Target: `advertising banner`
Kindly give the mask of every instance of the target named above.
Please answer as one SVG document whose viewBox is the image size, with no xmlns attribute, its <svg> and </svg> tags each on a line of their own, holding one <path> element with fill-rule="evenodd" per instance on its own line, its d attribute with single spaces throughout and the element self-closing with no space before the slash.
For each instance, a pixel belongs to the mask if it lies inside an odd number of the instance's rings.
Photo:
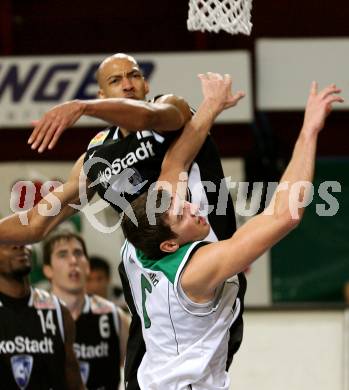
<svg viewBox="0 0 349 390">
<path fill-rule="evenodd" d="M 98 90 L 95 74 L 99 64 L 108 54 L 101 55 L 0 57 L 0 128 L 23 127 L 31 127 L 31 121 L 38 119 L 49 109 L 55 105 L 68 100 L 79 99 L 92 99 L 96 98 Z M 248 96 L 236 108 L 226 111 L 218 118 L 217 122 L 233 122 L 244 123 L 252 121 L 252 96 L 250 54 L 246 51 L 225 51 L 223 52 L 177 53 L 160 54 L 142 53 L 134 54 L 151 88 L 148 98 L 161 94 L 172 93 L 183 97 L 195 108 L 200 103 L 202 94 L 197 74 L 209 71 L 232 74 L 235 90 L 240 89 L 244 90 Z M 83 126 L 100 126 L 102 122 L 88 117 L 84 117 L 79 120 L 78 125 Z"/>
</svg>

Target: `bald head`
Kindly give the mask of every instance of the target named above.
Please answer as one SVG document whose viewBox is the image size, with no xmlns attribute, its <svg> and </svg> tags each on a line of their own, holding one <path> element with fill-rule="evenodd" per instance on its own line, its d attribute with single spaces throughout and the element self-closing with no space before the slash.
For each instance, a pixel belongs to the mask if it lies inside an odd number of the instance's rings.
<svg viewBox="0 0 349 390">
<path fill-rule="evenodd" d="M 124 53 L 116 53 L 104 59 L 99 66 L 96 73 L 96 78 L 99 85 L 100 85 L 100 78 L 104 68 L 110 66 L 111 63 L 114 63 L 119 61 L 119 60 L 131 62 L 132 63 L 139 68 L 138 64 L 134 57 L 131 56 Z"/>
<path fill-rule="evenodd" d="M 139 100 L 144 100 L 149 90 L 148 85 L 144 78 L 137 62 L 132 56 L 122 53 L 118 53 L 104 59 L 97 70 L 96 76 L 99 87 L 98 98 L 127 98 Z"/>
</svg>

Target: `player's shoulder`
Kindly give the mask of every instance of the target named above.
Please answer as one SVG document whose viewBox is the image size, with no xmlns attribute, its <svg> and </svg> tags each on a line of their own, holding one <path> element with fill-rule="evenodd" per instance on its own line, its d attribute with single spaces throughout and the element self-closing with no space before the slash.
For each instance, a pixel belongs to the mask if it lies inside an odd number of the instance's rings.
<svg viewBox="0 0 349 390">
<path fill-rule="evenodd" d="M 96 295 L 91 295 L 90 297 L 89 295 L 91 312 L 94 314 L 106 314 L 115 312 L 116 308 L 113 302 L 110 301 L 100 296 Z"/>
<path fill-rule="evenodd" d="M 165 94 L 160 94 L 155 96 L 151 101 L 152 102 L 159 103 L 178 104 L 178 103 L 187 105 L 189 108 L 189 102 L 182 96 L 171 93 L 167 93 Z"/>
<path fill-rule="evenodd" d="M 37 309 L 44 309 L 49 310 L 56 309 L 57 307 L 57 299 L 53 294 L 46 291 L 42 289 L 34 288 L 32 291 L 32 296 L 31 298 L 32 302 L 32 306 Z"/>
<path fill-rule="evenodd" d="M 184 97 L 176 95 L 172 93 L 167 93 L 165 94 L 160 94 L 155 96 L 152 100 L 152 102 L 163 103 L 169 103 L 179 101 L 186 101 L 184 98 Z"/>
<path fill-rule="evenodd" d="M 159 94 L 153 97 L 153 98 L 149 100 L 149 102 L 154 103 L 161 103 L 165 100 L 170 96 L 176 96 L 172 94 Z"/>
<path fill-rule="evenodd" d="M 190 109 L 191 115 L 194 115 L 196 111 L 196 109 L 190 106 L 187 100 L 181 96 L 178 96 L 174 94 L 158 94 L 160 95 L 156 95 L 150 102 L 163 103 L 167 103 L 171 104 L 172 103 L 174 104 L 179 102 L 183 104 L 188 105 L 189 109 Z"/>
</svg>

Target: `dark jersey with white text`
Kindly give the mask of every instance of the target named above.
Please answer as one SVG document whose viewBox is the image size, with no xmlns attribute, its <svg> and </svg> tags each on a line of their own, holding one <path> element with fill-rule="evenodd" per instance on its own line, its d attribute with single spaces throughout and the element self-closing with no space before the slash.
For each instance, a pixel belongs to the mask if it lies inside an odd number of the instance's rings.
<svg viewBox="0 0 349 390">
<path fill-rule="evenodd" d="M 20 389 L 33 390 L 66 390 L 65 375 L 65 358 L 63 321 L 60 303 L 56 297 L 42 290 L 32 288 L 30 297 L 22 299 L 15 299 L 0 293 L 0 388 L 6 390 L 16 390 Z"/>
<path fill-rule="evenodd" d="M 156 181 L 160 173 L 162 160 L 169 146 L 177 132 L 168 132 L 161 135 L 154 131 L 148 130 L 132 133 L 124 138 L 118 128 L 113 127 L 102 132 L 91 141 L 86 155 L 85 162 L 96 158 L 95 162 L 89 166 L 85 166 L 85 172 L 90 180 L 96 184 L 99 195 L 113 206 L 117 211 L 124 210 L 130 202 L 149 188 L 150 184 Z M 189 195 L 192 190 L 190 201 L 195 201 L 195 192 L 196 184 L 202 182 L 210 182 L 204 189 L 207 203 L 213 207 L 207 218 L 218 240 L 230 238 L 236 229 L 235 215 L 232 200 L 226 185 L 219 155 L 216 146 L 209 135 L 197 156 L 189 174 Z M 141 323 L 135 308 L 128 279 L 122 262 L 119 269 L 126 301 L 132 314 L 125 366 L 125 384 L 127 390 L 138 390 L 137 371 L 145 351 L 145 347 L 142 335 Z M 239 317 L 234 323 L 231 329 L 227 367 L 231 362 L 234 354 L 238 349 L 242 341 L 243 325 L 242 319 L 243 307 L 243 302 L 246 286 L 246 280 L 244 274 L 239 274 L 240 287 L 238 296 L 241 303 L 241 309 Z"/>
<path fill-rule="evenodd" d="M 76 328 L 76 336 L 74 346 L 75 353 L 80 365 L 80 370 L 83 382 L 88 390 L 114 390 L 118 389 L 120 378 L 120 360 L 119 337 L 119 318 L 113 303 L 98 296 L 94 295 L 85 297 L 85 304 L 82 312 L 75 322 Z"/>
<path fill-rule="evenodd" d="M 117 212 L 121 212 L 134 200 L 142 193 L 146 191 L 152 183 L 156 182 L 159 175 L 161 164 L 165 154 L 176 134 L 165 137 L 155 132 L 146 130 L 130 134 L 124 139 L 119 129 L 114 126 L 97 134 L 90 143 L 87 151 L 84 163 L 84 169 L 85 173 L 102 199 L 106 200 Z"/>
</svg>

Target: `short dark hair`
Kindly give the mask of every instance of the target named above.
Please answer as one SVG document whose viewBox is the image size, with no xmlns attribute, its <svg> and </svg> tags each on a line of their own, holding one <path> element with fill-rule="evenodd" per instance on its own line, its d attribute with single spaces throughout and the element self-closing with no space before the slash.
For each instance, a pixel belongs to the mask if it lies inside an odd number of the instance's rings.
<svg viewBox="0 0 349 390">
<path fill-rule="evenodd" d="M 151 198 L 156 199 L 154 204 L 158 208 L 164 198 L 168 200 L 171 199 L 171 195 L 166 191 L 162 189 L 151 190 L 141 195 L 131 203 L 130 207 L 131 207 L 137 220 L 138 226 L 136 226 L 125 211 L 121 225 L 126 239 L 132 243 L 135 247 L 143 252 L 148 258 L 155 259 L 159 259 L 166 254 L 160 249 L 160 245 L 163 241 L 178 237 L 178 235 L 172 231 L 167 222 L 168 215 L 166 211 L 155 213 L 155 222 L 152 224 L 147 215 L 147 201 Z"/>
<path fill-rule="evenodd" d="M 102 257 L 96 256 L 91 256 L 89 260 L 90 260 L 90 270 L 92 271 L 96 270 L 100 270 L 104 271 L 107 277 L 109 278 L 111 272 L 109 263 L 104 259 Z"/>
<path fill-rule="evenodd" d="M 49 236 L 45 241 L 43 247 L 43 264 L 46 265 L 51 265 L 51 257 L 54 245 L 59 241 L 63 240 L 68 241 L 75 239 L 80 243 L 83 249 L 84 254 L 88 259 L 87 248 L 86 250 L 86 245 L 83 239 L 79 234 L 68 231 L 59 231 Z"/>
</svg>

